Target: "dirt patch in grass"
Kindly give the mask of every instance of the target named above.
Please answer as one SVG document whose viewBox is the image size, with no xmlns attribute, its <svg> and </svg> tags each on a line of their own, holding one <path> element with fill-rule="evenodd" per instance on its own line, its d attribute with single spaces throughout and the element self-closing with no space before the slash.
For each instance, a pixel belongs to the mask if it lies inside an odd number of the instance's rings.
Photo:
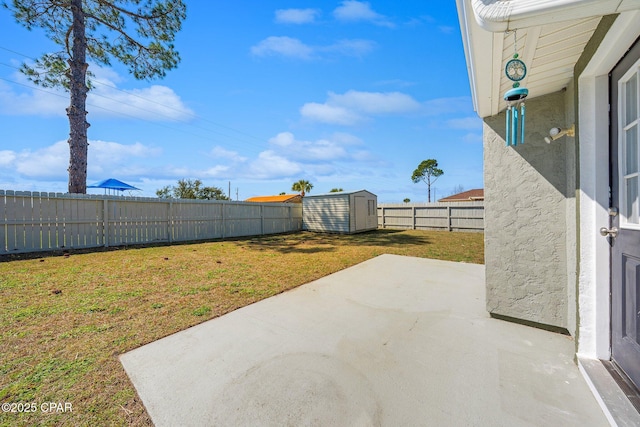
<svg viewBox="0 0 640 427">
<path fill-rule="evenodd" d="M 0 403 L 16 403 L 10 409 L 20 413 L 0 412 L 0 425 L 150 425 L 151 421 L 117 358 L 120 354 L 186 328 L 382 254 L 393 254 L 477 263 L 483 263 L 483 234 L 379 230 L 350 236 L 308 233 L 302 233 L 196 244 L 126 249 L 7 260 L 0 265 Z"/>
</svg>

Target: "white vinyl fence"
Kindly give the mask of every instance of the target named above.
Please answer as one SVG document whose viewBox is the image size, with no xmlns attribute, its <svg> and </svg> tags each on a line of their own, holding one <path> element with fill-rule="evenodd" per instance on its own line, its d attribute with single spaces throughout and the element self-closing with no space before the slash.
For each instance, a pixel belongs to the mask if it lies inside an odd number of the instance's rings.
<svg viewBox="0 0 640 427">
<path fill-rule="evenodd" d="M 378 228 L 401 229 L 430 230 L 467 231 L 484 232 L 484 202 L 480 201 L 470 202 L 426 203 L 382 204 L 378 204 Z"/>
<path fill-rule="evenodd" d="M 302 204 L 265 204 L 244 202 L 149 198 L 4 191 L 0 189 L 0 255 L 15 253 L 142 244 L 202 240 L 292 232 L 302 230 Z"/>
</svg>

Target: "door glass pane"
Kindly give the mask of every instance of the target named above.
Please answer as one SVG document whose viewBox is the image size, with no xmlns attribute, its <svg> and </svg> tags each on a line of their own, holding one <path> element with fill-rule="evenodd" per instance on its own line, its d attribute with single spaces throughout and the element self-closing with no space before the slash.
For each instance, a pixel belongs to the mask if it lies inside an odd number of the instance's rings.
<svg viewBox="0 0 640 427">
<path fill-rule="evenodd" d="M 632 122 L 638 118 L 638 74 L 636 73 L 625 85 L 625 120 L 624 124 L 625 126 Z"/>
<path fill-rule="evenodd" d="M 626 213 L 627 223 L 634 224 L 639 224 L 639 211 L 638 188 L 638 178 L 639 177 L 635 176 L 631 178 L 625 179 L 626 187 Z"/>
<path fill-rule="evenodd" d="M 626 175 L 634 173 L 638 171 L 638 125 L 634 125 L 633 127 L 625 131 L 625 144 L 626 168 L 625 173 Z"/>
</svg>

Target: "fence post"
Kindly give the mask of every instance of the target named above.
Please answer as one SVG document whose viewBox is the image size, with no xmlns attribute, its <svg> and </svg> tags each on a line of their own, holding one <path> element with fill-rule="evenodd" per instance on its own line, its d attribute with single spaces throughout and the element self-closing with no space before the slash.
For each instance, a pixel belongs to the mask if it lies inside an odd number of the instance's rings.
<svg viewBox="0 0 640 427">
<path fill-rule="evenodd" d="M 168 209 L 167 222 L 167 232 L 168 242 L 172 244 L 173 238 L 173 226 L 172 222 L 173 214 L 173 204 L 172 199 L 169 199 Z"/>
<path fill-rule="evenodd" d="M 414 206 L 412 206 L 412 229 L 415 230 L 416 230 L 416 207 Z"/>
<path fill-rule="evenodd" d="M 263 235 L 264 235 L 264 205 L 261 204 L 260 207 L 260 212 L 261 226 L 261 230 L 260 234 Z"/>
<path fill-rule="evenodd" d="M 451 232 L 452 230 L 452 226 L 451 209 L 451 205 L 448 205 L 447 208 L 448 226 L 448 231 Z"/>
<path fill-rule="evenodd" d="M 221 236 L 223 240 L 225 237 L 225 231 L 226 227 L 225 220 L 225 204 L 226 203 L 222 202 L 221 207 Z"/>
<path fill-rule="evenodd" d="M 103 200 L 103 231 L 104 247 L 109 247 L 109 231 L 110 233 L 109 227 L 108 204 L 108 199 L 106 198 L 104 199 Z"/>
</svg>

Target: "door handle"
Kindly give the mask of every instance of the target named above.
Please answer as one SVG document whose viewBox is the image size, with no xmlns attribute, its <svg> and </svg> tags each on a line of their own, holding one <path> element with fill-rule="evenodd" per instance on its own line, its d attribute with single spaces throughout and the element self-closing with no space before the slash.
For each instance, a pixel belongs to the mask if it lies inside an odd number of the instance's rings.
<svg viewBox="0 0 640 427">
<path fill-rule="evenodd" d="M 616 227 L 606 228 L 608 227 L 603 227 L 598 231 L 600 231 L 600 235 L 604 237 L 608 237 L 609 236 L 613 238 L 617 237 L 618 233 L 618 228 Z"/>
</svg>

